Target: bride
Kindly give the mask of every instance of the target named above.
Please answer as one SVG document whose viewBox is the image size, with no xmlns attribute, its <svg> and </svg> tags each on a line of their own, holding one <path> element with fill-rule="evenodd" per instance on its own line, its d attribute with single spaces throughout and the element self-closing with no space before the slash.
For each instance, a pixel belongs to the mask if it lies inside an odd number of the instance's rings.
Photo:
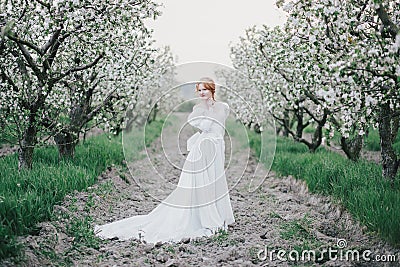
<svg viewBox="0 0 400 267">
<path fill-rule="evenodd" d="M 196 104 L 188 117 L 187 123 L 201 130 L 187 140 L 187 149 L 189 153 L 184 164 L 177 187 L 168 197 L 147 215 L 138 215 L 103 225 L 95 225 L 95 234 L 102 238 L 118 238 L 124 240 L 135 238 L 151 243 L 161 242 L 178 242 L 185 238 L 192 238 L 204 236 L 211 236 L 221 229 L 227 231 L 228 225 L 235 222 L 233 214 L 224 170 L 225 150 L 224 136 L 225 132 L 225 121 L 229 113 L 229 104 L 215 100 L 215 82 L 209 78 L 203 78 L 196 85 L 196 90 L 200 98 L 200 103 Z"/>
</svg>

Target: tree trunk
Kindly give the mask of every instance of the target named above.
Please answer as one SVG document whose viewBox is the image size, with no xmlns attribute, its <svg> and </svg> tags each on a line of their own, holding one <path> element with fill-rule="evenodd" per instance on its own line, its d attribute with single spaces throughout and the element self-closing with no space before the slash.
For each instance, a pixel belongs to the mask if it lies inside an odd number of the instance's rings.
<svg viewBox="0 0 400 267">
<path fill-rule="evenodd" d="M 158 111 L 158 104 L 156 103 L 147 118 L 147 122 L 150 124 L 153 120 L 154 122 Z"/>
<path fill-rule="evenodd" d="M 320 120 L 316 120 L 317 124 L 316 130 L 315 131 L 312 137 L 312 142 L 308 144 L 309 151 L 312 153 L 314 153 L 319 146 L 321 145 L 322 141 L 322 136 L 323 136 L 322 132 L 323 128 L 326 123 L 329 113 L 330 112 L 326 109 L 324 109 L 324 114 L 322 119 Z"/>
<path fill-rule="evenodd" d="M 90 111 L 90 99 L 91 99 L 94 87 L 90 87 L 92 88 L 86 92 L 87 96 L 85 99 L 81 99 L 81 101 L 73 104 L 71 110 L 69 114 L 70 122 L 68 126 L 60 131 L 54 134 L 54 141 L 56 142 L 59 152 L 59 158 L 62 159 L 73 158 L 75 153 L 75 148 L 79 141 L 79 134 L 81 130 L 88 122 L 88 115 Z"/>
<path fill-rule="evenodd" d="M 298 139 L 301 139 L 302 137 L 304 126 L 303 117 L 303 113 L 301 109 L 298 109 L 295 115 L 297 120 L 296 135 Z"/>
<path fill-rule="evenodd" d="M 152 121 L 155 121 L 156 119 L 156 118 L 158 111 L 158 104 L 156 103 L 154 107 L 153 118 L 152 116 Z"/>
<path fill-rule="evenodd" d="M 276 134 L 278 137 L 282 129 L 281 127 L 276 127 Z"/>
<path fill-rule="evenodd" d="M 379 115 L 379 130 L 381 151 L 382 161 L 382 174 L 385 178 L 390 180 L 393 187 L 395 177 L 397 173 L 400 161 L 397 156 L 393 148 L 393 143 L 397 135 L 399 127 L 399 116 L 392 117 L 393 113 L 388 102 L 381 105 Z"/>
<path fill-rule="evenodd" d="M 32 165 L 33 153 L 36 142 L 36 139 L 37 129 L 35 125 L 35 114 L 31 114 L 29 120 L 29 125 L 26 129 L 24 133 L 23 139 L 21 140 L 20 147 L 18 150 L 18 168 L 19 170 L 24 169 L 31 169 Z"/>
<path fill-rule="evenodd" d="M 30 145 L 29 146 L 29 142 L 26 142 L 25 140 L 21 141 L 26 144 L 24 146 L 19 148 L 18 151 L 18 160 L 19 158 L 18 168 L 19 170 L 24 169 L 31 169 L 32 167 L 32 163 L 34 147 Z"/>
<path fill-rule="evenodd" d="M 254 126 L 254 131 L 259 134 L 261 133 L 261 129 L 260 131 L 261 128 L 261 125 L 259 123 L 255 123 Z"/>
<path fill-rule="evenodd" d="M 349 159 L 353 161 L 358 161 L 360 157 L 361 151 L 363 144 L 363 136 L 357 134 L 353 139 L 343 137 L 342 135 L 341 140 L 341 146 L 343 150 L 348 158 Z"/>
<path fill-rule="evenodd" d="M 289 125 L 290 122 L 289 113 L 286 109 L 284 112 L 284 123 L 283 136 L 285 137 L 289 137 L 289 129 L 287 128 L 291 127 Z"/>
<path fill-rule="evenodd" d="M 322 141 L 322 131 L 323 125 L 319 124 L 318 125 L 312 137 L 312 141 L 308 147 L 309 147 L 309 151 L 312 153 L 315 153 L 316 149 L 321 145 Z"/>
<path fill-rule="evenodd" d="M 70 159 L 74 157 L 76 145 L 78 144 L 78 135 L 74 133 L 65 131 L 61 131 L 63 132 L 57 133 L 54 137 L 54 139 L 57 145 L 59 153 L 59 158 L 61 159 L 70 158 Z"/>
</svg>

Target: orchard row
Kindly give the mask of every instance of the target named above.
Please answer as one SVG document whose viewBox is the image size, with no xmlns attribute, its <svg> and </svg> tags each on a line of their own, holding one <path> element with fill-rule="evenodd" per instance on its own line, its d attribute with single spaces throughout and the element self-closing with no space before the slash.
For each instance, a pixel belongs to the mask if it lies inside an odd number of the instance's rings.
<svg viewBox="0 0 400 267">
<path fill-rule="evenodd" d="M 371 128 L 378 128 L 380 137 L 383 176 L 392 180 L 396 177 L 400 159 L 392 147 L 398 132 L 400 115 L 400 0 L 391 1 L 379 0 L 309 0 L 281 1 L 276 4 L 287 12 L 288 18 L 284 26 L 272 28 L 266 26 L 249 28 L 237 44 L 231 46 L 231 56 L 235 68 L 243 76 L 225 74 L 227 84 L 246 97 L 246 101 L 250 102 L 257 114 L 263 111 L 264 117 L 272 115 L 280 131 L 307 145 L 310 151 L 315 151 L 321 144 L 325 137 L 327 141 L 336 133 L 340 134 L 342 149 L 351 160 L 359 160 L 364 137 Z M 231 105 L 235 106 L 241 120 L 250 125 L 259 127 L 263 117 L 257 119 L 248 109 L 238 108 L 244 104 L 232 95 Z M 311 141 L 304 138 L 304 128 L 314 126 L 314 133 Z"/>
<path fill-rule="evenodd" d="M 171 104 L 167 101 L 178 101 L 178 98 L 168 98 L 166 102 L 159 103 L 152 109 L 161 92 L 160 88 L 168 87 L 173 78 L 174 60 L 169 48 L 155 49 L 153 45 L 152 32 L 144 24 L 145 19 L 155 19 L 160 15 L 159 6 L 151 1 L 145 0 L 131 1 L 127 0 L 109 1 L 98 0 L 32 1 L 18 0 L 14 1 L 1 1 L 0 24 L 1 30 L 0 47 L 0 132 L 3 140 L 19 145 L 19 168 L 31 168 L 34 148 L 53 139 L 56 143 L 61 157 L 73 157 L 80 134 L 94 126 L 101 127 L 110 132 L 115 133 L 154 118 L 157 111 Z"/>
</svg>

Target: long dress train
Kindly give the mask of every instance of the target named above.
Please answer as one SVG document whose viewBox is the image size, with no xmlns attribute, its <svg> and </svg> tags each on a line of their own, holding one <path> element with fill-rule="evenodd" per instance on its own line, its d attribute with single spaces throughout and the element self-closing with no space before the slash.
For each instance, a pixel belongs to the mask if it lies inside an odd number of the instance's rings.
<svg viewBox="0 0 400 267">
<path fill-rule="evenodd" d="M 161 242 L 178 242 L 184 238 L 190 238 L 213 235 L 220 229 L 227 230 L 229 224 L 235 222 L 233 214 L 224 170 L 225 150 L 224 136 L 225 132 L 225 121 L 229 113 L 229 105 L 223 102 L 216 102 L 214 107 L 209 110 L 196 105 L 186 121 L 191 125 L 201 130 L 187 140 L 187 146 L 188 154 L 182 170 L 178 184 L 171 194 L 147 215 L 138 215 L 110 223 L 101 226 L 95 225 L 95 234 L 102 238 L 118 238 L 124 240 L 135 238 L 151 243 Z"/>
</svg>

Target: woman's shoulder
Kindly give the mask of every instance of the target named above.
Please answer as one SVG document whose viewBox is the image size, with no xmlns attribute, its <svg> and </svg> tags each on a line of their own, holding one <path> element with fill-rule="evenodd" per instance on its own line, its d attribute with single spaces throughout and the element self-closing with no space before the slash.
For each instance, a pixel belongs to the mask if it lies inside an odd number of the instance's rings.
<svg viewBox="0 0 400 267">
<path fill-rule="evenodd" d="M 229 107 L 228 103 L 220 101 L 215 102 L 218 103 L 220 106 L 226 108 L 224 109 L 229 109 Z"/>
<path fill-rule="evenodd" d="M 229 109 L 229 105 L 225 102 L 219 101 L 214 102 L 221 107 L 225 109 Z M 206 107 L 200 103 L 198 103 L 193 106 L 193 110 L 196 109 L 206 109 Z"/>
<path fill-rule="evenodd" d="M 205 109 L 205 107 L 199 103 L 198 103 L 193 106 L 193 110 L 196 109 Z"/>
</svg>

